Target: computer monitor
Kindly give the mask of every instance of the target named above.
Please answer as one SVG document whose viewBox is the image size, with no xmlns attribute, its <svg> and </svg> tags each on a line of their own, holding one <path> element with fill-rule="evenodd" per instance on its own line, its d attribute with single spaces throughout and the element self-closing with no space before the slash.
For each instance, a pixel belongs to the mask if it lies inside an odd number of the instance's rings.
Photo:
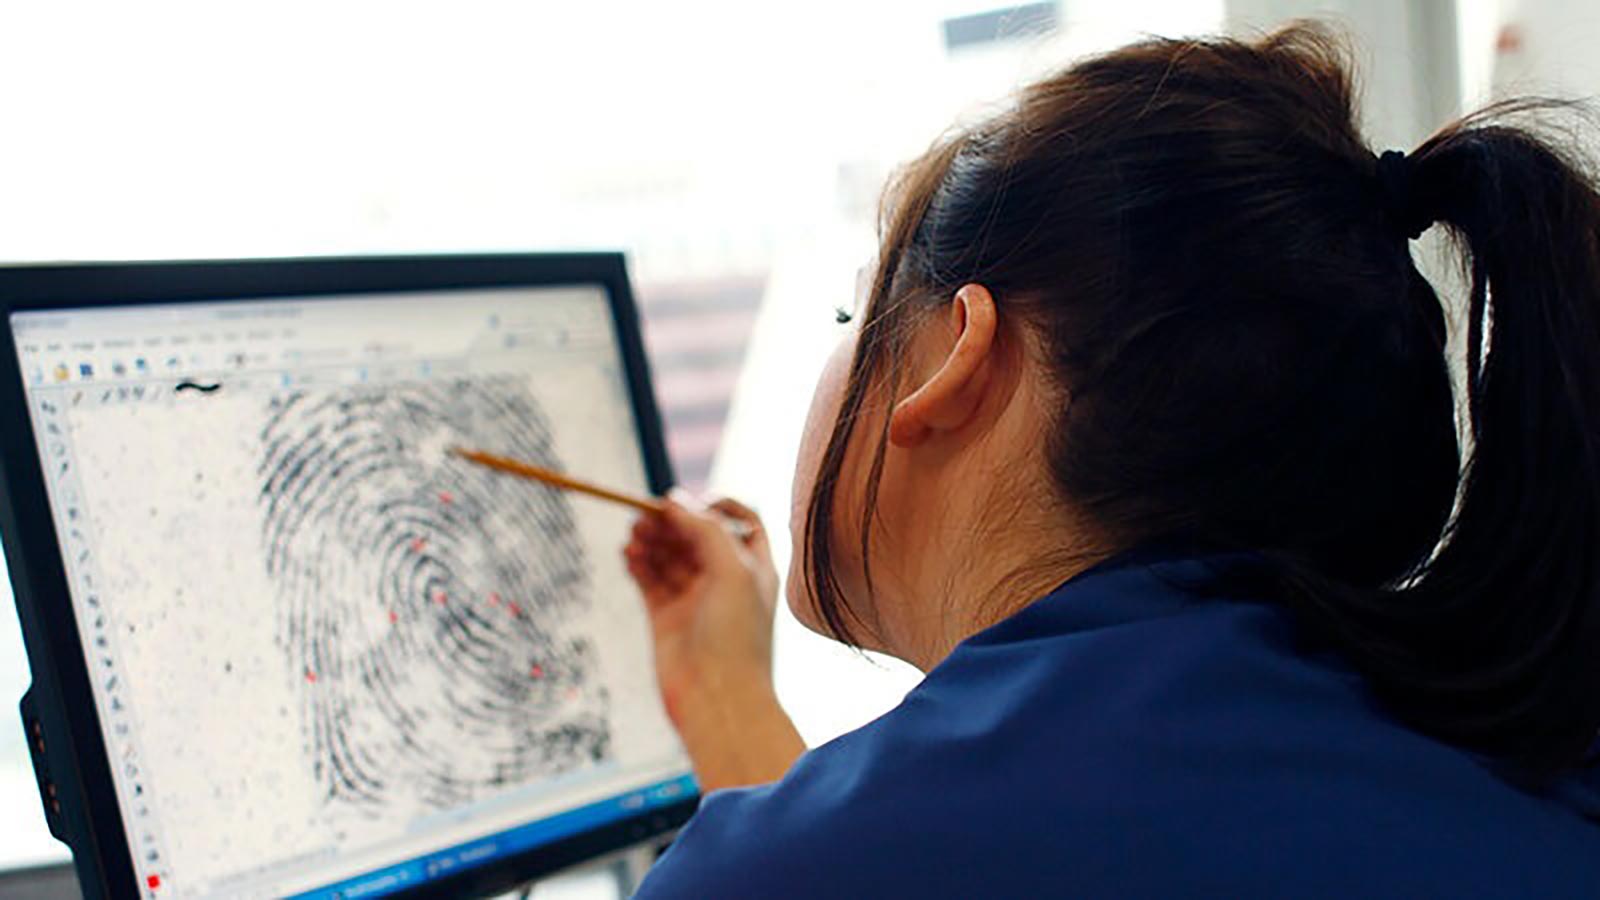
<svg viewBox="0 0 1600 900">
<path fill-rule="evenodd" d="M 72 845 L 86 894 L 191 897 L 446 895 L 485 893 L 671 829 L 689 817 L 698 793 L 654 685 L 647 622 L 619 554 L 632 518 L 628 510 L 502 475 L 451 456 L 451 446 L 481 447 L 637 493 L 664 491 L 671 479 L 621 256 L 594 254 L 57 266 L 0 269 L 0 450 L 0 522 L 35 682 L 22 709 L 52 830 Z"/>
</svg>

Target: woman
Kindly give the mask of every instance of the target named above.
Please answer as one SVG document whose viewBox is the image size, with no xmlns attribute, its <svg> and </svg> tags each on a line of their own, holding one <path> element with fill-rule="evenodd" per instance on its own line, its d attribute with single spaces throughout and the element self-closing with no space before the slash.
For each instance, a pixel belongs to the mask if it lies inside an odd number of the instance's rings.
<svg viewBox="0 0 1600 900">
<path fill-rule="evenodd" d="M 652 614 L 661 691 L 709 796 L 639 892 L 643 898 L 926 896 L 1600 896 L 1600 799 L 1594 767 L 1600 692 L 1600 194 L 1573 163 L 1533 134 L 1484 117 L 1451 125 L 1410 154 L 1370 152 L 1356 129 L 1351 86 L 1337 42 L 1305 25 L 1257 41 L 1149 41 L 1085 62 L 1024 91 L 1012 110 L 936 144 L 891 190 L 877 274 L 858 334 L 835 354 L 818 386 L 796 477 L 791 609 L 814 630 L 911 661 L 928 675 L 896 710 L 808 753 L 771 690 L 770 633 L 776 580 L 763 531 L 742 543 L 686 502 L 638 523 L 625 555 Z M 1413 263 L 1408 243 L 1437 221 L 1463 251 L 1472 290 L 1462 310 L 1462 435 L 1459 441 L 1444 306 Z M 746 509 L 724 502 L 719 512 L 758 524 Z"/>
</svg>

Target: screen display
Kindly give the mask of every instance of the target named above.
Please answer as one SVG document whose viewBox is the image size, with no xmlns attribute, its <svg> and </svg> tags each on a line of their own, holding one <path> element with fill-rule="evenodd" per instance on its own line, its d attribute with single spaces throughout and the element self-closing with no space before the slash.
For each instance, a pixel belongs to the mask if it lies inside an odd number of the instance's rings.
<svg viewBox="0 0 1600 900">
<path fill-rule="evenodd" d="M 140 888 L 149 897 L 377 896 L 501 858 L 687 797 L 695 788 L 654 686 L 647 621 L 620 559 L 630 511 L 507 477 L 451 456 L 452 446 L 485 448 L 641 494 L 649 489 L 608 298 L 599 285 L 148 305 L 13 313 L 11 323 L 73 602 Z"/>
</svg>

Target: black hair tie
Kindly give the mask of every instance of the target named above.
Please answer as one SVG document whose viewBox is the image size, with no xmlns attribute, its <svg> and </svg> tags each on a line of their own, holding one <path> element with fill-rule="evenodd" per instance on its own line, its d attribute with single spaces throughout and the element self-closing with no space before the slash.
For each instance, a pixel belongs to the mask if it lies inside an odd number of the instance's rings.
<svg viewBox="0 0 1600 900">
<path fill-rule="evenodd" d="M 1387 150 L 1378 158 L 1377 175 L 1383 195 L 1386 215 L 1409 240 L 1416 240 L 1434 223 L 1435 217 L 1421 210 L 1413 185 L 1414 162 L 1403 151 Z"/>
</svg>

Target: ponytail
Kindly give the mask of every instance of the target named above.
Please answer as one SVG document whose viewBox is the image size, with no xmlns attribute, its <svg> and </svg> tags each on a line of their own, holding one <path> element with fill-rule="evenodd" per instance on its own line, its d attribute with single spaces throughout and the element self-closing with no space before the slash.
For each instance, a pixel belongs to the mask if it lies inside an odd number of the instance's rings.
<svg viewBox="0 0 1600 900">
<path fill-rule="evenodd" d="M 1432 218 L 1446 227 L 1463 255 L 1470 281 L 1466 327 L 1465 435 L 1469 450 L 1454 513 L 1436 555 L 1397 587 L 1358 599 L 1343 591 L 1341 619 L 1361 665 L 1408 718 L 1431 732 L 1545 774 L 1589 762 L 1600 730 L 1600 195 L 1576 164 L 1528 131 L 1480 120 L 1461 122 L 1431 138 L 1407 160 L 1407 177 L 1395 179 L 1388 154 L 1379 167 L 1380 179 L 1391 193 L 1400 180 L 1406 208 L 1390 214 L 1402 231 L 1416 232 Z"/>
</svg>

